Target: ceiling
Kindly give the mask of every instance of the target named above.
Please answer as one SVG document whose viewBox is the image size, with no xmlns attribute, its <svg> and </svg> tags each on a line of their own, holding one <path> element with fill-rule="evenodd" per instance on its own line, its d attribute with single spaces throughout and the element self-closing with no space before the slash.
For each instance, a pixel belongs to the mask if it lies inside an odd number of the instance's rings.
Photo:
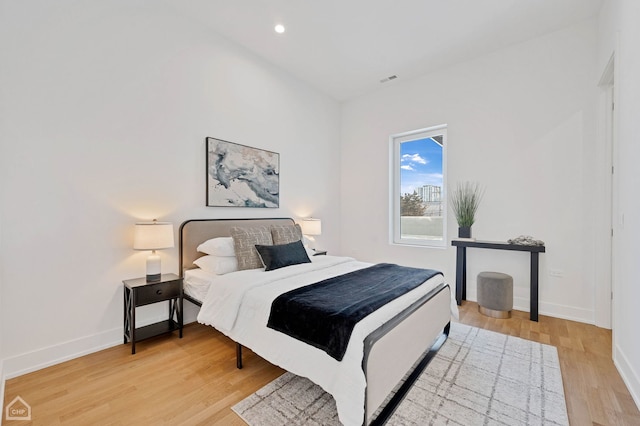
<svg viewBox="0 0 640 426">
<path fill-rule="evenodd" d="M 344 101 L 429 72 L 468 59 L 563 28 L 596 15 L 603 0 L 184 0 L 180 1 L 164 0 L 179 13 L 204 23 L 220 34 L 340 101 Z M 273 28 L 279 22 L 287 28 L 285 34 L 277 34 Z M 379 81 L 395 74 L 397 79 L 384 83 Z"/>
</svg>

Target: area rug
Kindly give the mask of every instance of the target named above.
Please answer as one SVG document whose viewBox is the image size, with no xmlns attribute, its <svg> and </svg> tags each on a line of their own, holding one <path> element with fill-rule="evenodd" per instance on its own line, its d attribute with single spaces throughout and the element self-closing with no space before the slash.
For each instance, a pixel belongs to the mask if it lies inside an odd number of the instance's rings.
<svg viewBox="0 0 640 426">
<path fill-rule="evenodd" d="M 445 424 L 474 425 L 569 425 L 557 351 L 555 347 L 456 323 L 452 323 L 449 337 L 418 379 L 387 423 L 389 425 L 435 425 Z M 308 379 L 286 373 L 231 408 L 250 426 L 305 425 L 340 425 L 334 399 Z"/>
</svg>

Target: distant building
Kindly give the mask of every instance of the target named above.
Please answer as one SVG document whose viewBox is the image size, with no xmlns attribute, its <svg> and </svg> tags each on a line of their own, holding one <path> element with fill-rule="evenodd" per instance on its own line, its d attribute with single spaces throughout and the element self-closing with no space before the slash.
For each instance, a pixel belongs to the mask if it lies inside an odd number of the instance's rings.
<svg viewBox="0 0 640 426">
<path fill-rule="evenodd" d="M 438 186 L 430 185 L 425 185 L 416 189 L 417 194 L 421 197 L 422 201 L 426 203 L 429 202 L 438 202 L 442 201 L 442 187 Z"/>
</svg>

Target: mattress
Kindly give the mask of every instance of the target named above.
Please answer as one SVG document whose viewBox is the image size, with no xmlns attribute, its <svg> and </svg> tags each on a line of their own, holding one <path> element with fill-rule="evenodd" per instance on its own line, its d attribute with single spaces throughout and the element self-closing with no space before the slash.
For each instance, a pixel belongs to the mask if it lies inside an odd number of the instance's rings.
<svg viewBox="0 0 640 426">
<path fill-rule="evenodd" d="M 183 285 L 184 293 L 194 299 L 202 303 L 205 299 L 209 289 L 216 276 L 199 268 L 189 270 L 185 271 L 184 276 Z"/>
</svg>

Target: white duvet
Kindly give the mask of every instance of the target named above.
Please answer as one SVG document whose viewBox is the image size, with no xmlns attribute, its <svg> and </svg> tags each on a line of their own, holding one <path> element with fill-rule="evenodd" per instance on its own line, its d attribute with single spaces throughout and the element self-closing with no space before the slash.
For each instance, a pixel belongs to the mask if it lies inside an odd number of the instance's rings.
<svg viewBox="0 0 640 426">
<path fill-rule="evenodd" d="M 308 378 L 334 396 L 340 421 L 345 425 L 361 425 L 364 417 L 365 377 L 362 369 L 363 341 L 367 335 L 422 296 L 444 281 L 441 274 L 431 278 L 427 283 L 396 299 L 366 317 L 355 326 L 343 360 L 339 362 L 323 351 L 272 329 L 266 327 L 272 302 L 277 296 L 292 289 L 367 267 L 372 264 L 357 261 L 351 258 L 331 256 L 315 256 L 312 263 L 296 265 L 267 272 L 262 269 L 240 271 L 216 277 L 212 282 L 198 316 L 198 322 L 214 327 L 235 341 L 249 348 L 265 359 L 297 375 Z"/>
</svg>

